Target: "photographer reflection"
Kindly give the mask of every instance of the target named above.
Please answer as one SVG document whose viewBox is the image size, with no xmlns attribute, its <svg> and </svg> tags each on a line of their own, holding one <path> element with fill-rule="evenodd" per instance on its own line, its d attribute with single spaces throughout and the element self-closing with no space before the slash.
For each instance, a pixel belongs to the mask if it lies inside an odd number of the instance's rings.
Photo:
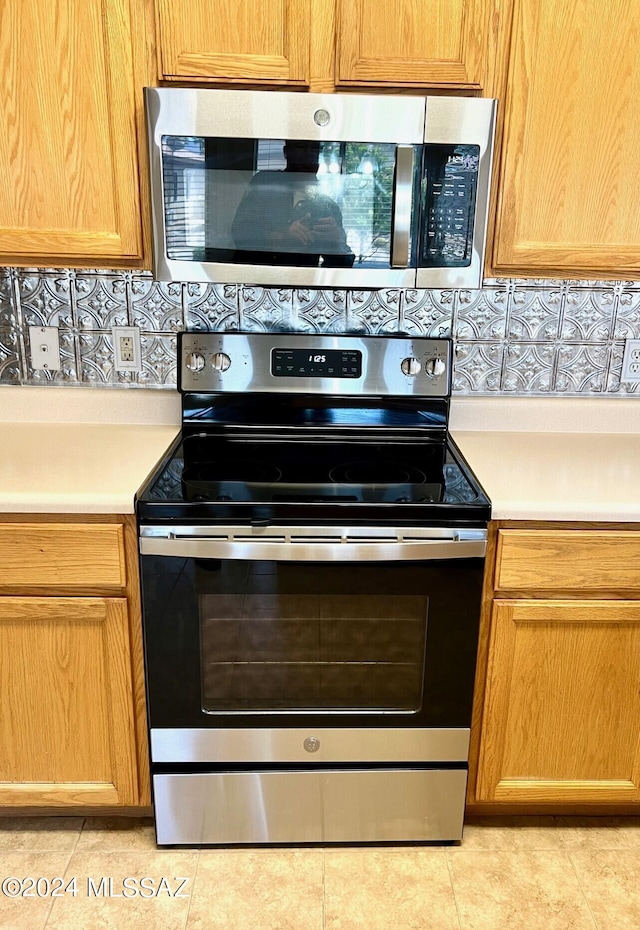
<svg viewBox="0 0 640 930">
<path fill-rule="evenodd" d="M 237 249 L 236 260 L 254 264 L 291 265 L 307 267 L 352 267 L 355 257 L 347 243 L 340 209 L 334 200 L 320 191 L 317 178 L 320 150 L 320 142 L 288 140 L 283 149 L 287 164 L 283 171 L 259 171 L 253 177 L 238 207 L 231 229 L 232 235 Z"/>
</svg>

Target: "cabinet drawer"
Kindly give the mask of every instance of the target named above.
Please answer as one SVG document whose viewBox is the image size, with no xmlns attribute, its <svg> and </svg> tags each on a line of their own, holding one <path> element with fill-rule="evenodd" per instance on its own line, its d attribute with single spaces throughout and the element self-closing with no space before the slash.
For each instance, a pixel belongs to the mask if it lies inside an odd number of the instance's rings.
<svg viewBox="0 0 640 930">
<path fill-rule="evenodd" d="M 495 590 L 550 591 L 568 590 L 595 591 L 602 589 L 640 590 L 640 533 L 632 531 L 507 530 L 499 530 L 495 582 Z"/>
<path fill-rule="evenodd" d="M 85 588 L 122 589 L 126 583 L 123 529 L 121 524 L 53 524 L 8 523 L 0 525 L 0 588 L 51 588 L 69 586 Z"/>
</svg>

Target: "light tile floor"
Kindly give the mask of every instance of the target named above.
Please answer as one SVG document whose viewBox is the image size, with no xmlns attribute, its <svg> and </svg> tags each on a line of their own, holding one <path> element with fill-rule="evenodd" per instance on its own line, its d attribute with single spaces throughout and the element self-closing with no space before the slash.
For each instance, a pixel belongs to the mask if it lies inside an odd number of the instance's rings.
<svg viewBox="0 0 640 930">
<path fill-rule="evenodd" d="M 475 821 L 467 824 L 462 845 L 453 847 L 411 847 L 161 850 L 156 847 L 151 820 L 73 818 L 0 818 L 0 911 L 0 928 L 7 930 L 223 930 L 513 930 L 640 930 L 640 818 L 583 818 L 541 817 Z"/>
</svg>

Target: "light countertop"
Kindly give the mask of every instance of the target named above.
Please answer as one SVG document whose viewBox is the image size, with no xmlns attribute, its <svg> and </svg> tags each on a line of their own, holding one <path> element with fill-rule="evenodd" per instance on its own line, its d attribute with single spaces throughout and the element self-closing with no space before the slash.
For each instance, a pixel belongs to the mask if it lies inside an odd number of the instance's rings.
<svg viewBox="0 0 640 930">
<path fill-rule="evenodd" d="M 176 427 L 164 425 L 150 425 L 31 423 L 0 423 L 0 513 L 134 513 L 134 495 L 178 432 Z"/>
<path fill-rule="evenodd" d="M 603 521 L 640 522 L 640 397 L 534 398 L 453 398 L 450 419 L 451 433 L 492 502 L 492 518 L 497 519 Z"/>
<path fill-rule="evenodd" d="M 180 398 L 177 391 L 125 390 L 45 386 L 24 387 L 3 385 L 0 389 L 0 513 L 133 513 L 135 495 L 180 430 Z"/>
<path fill-rule="evenodd" d="M 640 434 L 479 431 L 454 431 L 453 437 L 492 501 L 492 519 L 510 519 L 640 522 Z"/>
<path fill-rule="evenodd" d="M 513 519 L 640 522 L 640 398 L 489 398 L 453 397 L 450 422 L 452 435 L 491 499 L 493 519 Z M 0 512 L 61 513 L 133 513 L 134 495 L 177 434 L 180 422 L 180 404 L 177 392 L 5 387 L 0 390 Z"/>
</svg>

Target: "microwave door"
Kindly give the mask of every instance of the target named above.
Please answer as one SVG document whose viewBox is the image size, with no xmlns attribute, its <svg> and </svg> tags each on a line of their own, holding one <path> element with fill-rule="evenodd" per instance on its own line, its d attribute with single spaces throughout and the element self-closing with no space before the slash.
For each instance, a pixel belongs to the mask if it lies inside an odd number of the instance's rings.
<svg viewBox="0 0 640 930">
<path fill-rule="evenodd" d="M 421 183 L 421 222 L 417 251 L 417 287 L 422 288 L 478 288 L 482 286 L 495 124 L 496 100 L 481 98 L 448 98 L 428 97 Z"/>
<path fill-rule="evenodd" d="M 183 139 L 163 141 L 167 254 L 170 260 L 178 259 L 189 268 L 173 268 L 189 280 L 200 280 L 200 272 L 222 283 L 270 284 L 325 287 L 415 287 L 414 239 L 411 227 L 417 178 L 413 165 L 419 163 L 422 146 L 340 140 L 239 139 Z"/>
<path fill-rule="evenodd" d="M 154 217 L 154 270 L 158 279 L 331 288 L 416 287 L 415 250 L 417 234 L 411 227 L 420 174 L 412 166 L 421 163 L 426 98 L 378 98 L 362 95 L 323 95 L 164 88 L 147 90 L 147 114 L 149 119 Z"/>
</svg>

